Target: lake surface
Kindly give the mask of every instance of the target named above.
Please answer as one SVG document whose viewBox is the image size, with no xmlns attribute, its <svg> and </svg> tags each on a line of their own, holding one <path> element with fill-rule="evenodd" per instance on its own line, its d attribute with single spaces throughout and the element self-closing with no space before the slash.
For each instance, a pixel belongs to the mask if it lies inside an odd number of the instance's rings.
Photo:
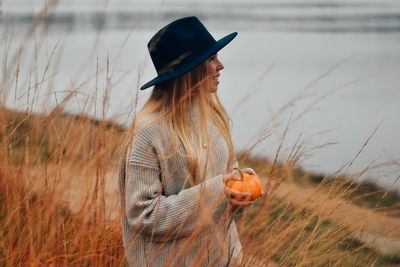
<svg viewBox="0 0 400 267">
<path fill-rule="evenodd" d="M 93 116 L 111 118 L 121 123 L 129 123 L 132 119 L 132 108 L 138 86 L 154 77 L 155 73 L 146 48 L 147 43 L 156 30 L 175 18 L 191 14 L 199 15 L 217 40 L 232 31 L 239 31 L 238 37 L 218 54 L 225 66 L 220 79 L 219 95 L 233 119 L 233 138 L 238 150 L 244 150 L 259 142 L 253 153 L 273 158 L 287 126 L 287 130 L 280 153 L 280 160 L 286 159 L 297 139 L 302 143 L 304 156 L 299 164 L 303 169 L 331 175 L 357 157 L 351 167 L 343 169 L 340 173 L 356 172 L 371 164 L 376 167 L 361 179 L 372 179 L 380 185 L 389 187 L 400 174 L 400 1 L 325 1 L 321 3 L 306 1 L 262 1 L 245 4 L 235 0 L 228 5 L 218 4 L 208 1 L 175 2 L 162 1 L 136 2 L 110 1 L 106 4 L 90 1 L 71 1 L 60 6 L 47 19 L 48 27 L 39 26 L 34 35 L 27 40 L 34 11 L 38 9 L 40 1 L 3 1 L 1 20 L 2 41 L 1 47 L 3 75 L 6 60 L 10 68 L 14 59 L 20 62 L 19 82 L 16 86 L 14 79 L 2 82 L 4 88 L 14 88 L 8 92 L 3 89 L 2 96 L 8 106 L 23 109 L 32 105 L 34 111 L 47 111 L 72 90 L 78 91 L 66 109 L 71 112 L 84 112 Z M 149 91 L 139 92 L 139 108 L 149 95 Z M 355 157 L 378 125 L 378 129 L 360 154 Z M 105 95 L 107 102 L 105 115 L 101 112 Z M 32 84 L 40 83 L 28 93 L 27 87 Z M 393 186 L 400 191 L 400 181 Z M 96 77 L 96 65 L 100 74 Z M 261 143 L 259 137 L 266 137 Z M 20 46 L 23 52 L 19 57 Z M 46 69 L 50 58 L 50 67 Z"/>
</svg>

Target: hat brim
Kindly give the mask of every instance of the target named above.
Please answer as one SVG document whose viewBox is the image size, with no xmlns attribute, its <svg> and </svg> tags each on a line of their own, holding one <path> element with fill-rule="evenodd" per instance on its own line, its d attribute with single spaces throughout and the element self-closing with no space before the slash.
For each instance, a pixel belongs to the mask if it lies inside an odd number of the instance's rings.
<svg viewBox="0 0 400 267">
<path fill-rule="evenodd" d="M 177 77 L 191 70 L 203 62 L 216 53 L 224 47 L 229 43 L 237 36 L 238 32 L 234 32 L 217 41 L 214 46 L 208 49 L 202 53 L 198 55 L 193 59 L 189 62 L 180 66 L 173 71 L 165 74 L 160 75 L 141 86 L 139 90 L 144 90 L 150 87 L 163 82 Z"/>
</svg>

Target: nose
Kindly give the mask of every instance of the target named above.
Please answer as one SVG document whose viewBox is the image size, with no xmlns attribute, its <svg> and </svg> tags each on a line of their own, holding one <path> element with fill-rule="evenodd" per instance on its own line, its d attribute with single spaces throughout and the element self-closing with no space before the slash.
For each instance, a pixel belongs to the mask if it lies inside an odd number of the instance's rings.
<svg viewBox="0 0 400 267">
<path fill-rule="evenodd" d="M 217 70 L 219 71 L 225 68 L 224 67 L 224 66 L 222 62 L 218 59 L 217 60 L 217 64 L 218 62 L 217 66 Z"/>
</svg>

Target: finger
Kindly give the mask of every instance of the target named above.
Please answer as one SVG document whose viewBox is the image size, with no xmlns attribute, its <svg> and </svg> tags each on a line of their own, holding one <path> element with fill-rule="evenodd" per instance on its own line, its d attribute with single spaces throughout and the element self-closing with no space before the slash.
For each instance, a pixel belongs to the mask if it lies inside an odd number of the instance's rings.
<svg viewBox="0 0 400 267">
<path fill-rule="evenodd" d="M 251 198 L 251 194 L 246 194 L 248 193 L 242 194 L 244 193 L 239 194 L 235 193 L 235 192 L 228 189 L 224 191 L 226 195 L 229 199 L 235 199 L 237 201 L 249 201 Z"/>
<path fill-rule="evenodd" d="M 239 201 L 247 201 L 251 199 L 251 195 L 249 194 L 250 195 L 245 195 L 241 194 L 243 195 L 235 195 L 230 197 Z"/>
<path fill-rule="evenodd" d="M 241 176 L 235 171 L 234 172 L 227 174 L 226 174 L 222 176 L 224 183 L 227 183 L 229 181 L 239 181 L 241 180 Z"/>
<path fill-rule="evenodd" d="M 231 195 L 231 199 L 232 198 L 238 201 L 250 201 L 251 197 L 251 194 L 249 193 L 242 193 L 238 194 L 235 194 Z"/>
<path fill-rule="evenodd" d="M 250 199 L 250 195 L 242 195 L 240 198 L 241 201 L 246 201 Z"/>
<path fill-rule="evenodd" d="M 225 195 L 230 198 L 236 198 L 236 196 L 238 192 L 234 190 L 231 190 L 229 187 L 225 186 L 224 191 Z"/>
<path fill-rule="evenodd" d="M 251 197 L 251 194 L 249 193 L 239 193 L 241 194 L 236 194 L 234 198 L 237 200 L 242 201 L 250 201 Z"/>
<path fill-rule="evenodd" d="M 240 192 L 230 189 L 229 187 L 225 186 L 224 191 L 225 194 L 230 198 L 237 198 L 237 194 Z"/>
<path fill-rule="evenodd" d="M 230 199 L 229 200 L 230 204 L 233 206 L 237 206 L 241 207 L 250 205 L 254 203 L 254 201 L 240 201 L 232 198 Z"/>
<path fill-rule="evenodd" d="M 247 192 L 240 192 L 232 189 L 228 187 L 225 187 L 224 190 L 225 194 L 232 198 L 238 199 L 238 200 L 250 198 L 251 196 L 251 194 Z"/>
<path fill-rule="evenodd" d="M 242 171 L 249 174 L 254 175 L 256 175 L 255 171 L 251 168 L 244 168 Z"/>
<path fill-rule="evenodd" d="M 234 176 L 229 177 L 228 180 L 229 181 L 241 181 L 241 177 L 239 176 L 234 175 Z"/>
</svg>

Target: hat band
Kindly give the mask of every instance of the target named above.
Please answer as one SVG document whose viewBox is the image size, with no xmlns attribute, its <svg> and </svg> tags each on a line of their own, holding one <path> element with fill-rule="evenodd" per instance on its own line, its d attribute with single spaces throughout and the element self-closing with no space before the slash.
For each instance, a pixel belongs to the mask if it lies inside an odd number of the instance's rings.
<svg viewBox="0 0 400 267">
<path fill-rule="evenodd" d="M 186 52 L 182 54 L 177 58 L 169 62 L 168 63 L 167 65 L 163 67 L 157 68 L 157 71 L 158 75 L 162 75 L 175 71 L 178 67 L 187 63 L 191 61 L 194 56 L 198 55 L 203 53 L 212 47 L 216 42 L 216 41 L 212 42 L 209 42 L 209 46 L 206 47 L 206 48 L 189 51 Z"/>
<path fill-rule="evenodd" d="M 160 75 L 162 75 L 173 71 L 178 67 L 183 64 L 184 64 L 189 61 L 190 57 L 190 56 L 194 54 L 192 51 L 190 51 L 188 52 L 183 54 L 174 60 L 170 62 L 165 66 L 159 69 L 157 72 Z"/>
</svg>

